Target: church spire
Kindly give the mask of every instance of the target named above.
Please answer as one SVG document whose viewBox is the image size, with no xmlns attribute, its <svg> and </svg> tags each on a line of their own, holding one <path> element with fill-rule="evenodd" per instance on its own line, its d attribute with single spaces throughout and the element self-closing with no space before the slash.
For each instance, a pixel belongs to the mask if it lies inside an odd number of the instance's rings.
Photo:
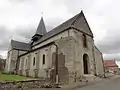
<svg viewBox="0 0 120 90">
<path fill-rule="evenodd" d="M 46 32 L 47 34 L 45 26 L 43 19 L 43 17 L 41 17 L 41 19 L 36 32 L 34 36 L 32 38 L 33 43 L 34 42 L 39 40 Z"/>
<path fill-rule="evenodd" d="M 46 32 L 46 30 L 43 18 L 42 16 L 41 19 L 36 32 L 35 34 L 41 35 L 41 36 L 45 34 Z"/>
</svg>

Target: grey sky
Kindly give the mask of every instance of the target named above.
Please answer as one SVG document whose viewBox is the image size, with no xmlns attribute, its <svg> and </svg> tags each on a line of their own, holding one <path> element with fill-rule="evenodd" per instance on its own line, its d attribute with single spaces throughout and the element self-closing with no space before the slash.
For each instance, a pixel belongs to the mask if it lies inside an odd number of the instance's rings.
<svg viewBox="0 0 120 90">
<path fill-rule="evenodd" d="M 6 52 L 8 48 L 8 45 L 11 39 L 13 39 L 21 41 L 29 41 L 33 34 L 35 33 L 36 29 L 41 17 L 41 12 L 43 12 L 43 15 L 46 26 L 48 31 L 52 28 L 70 18 L 78 13 L 82 10 L 84 12 L 88 22 L 94 34 L 94 37 L 95 43 L 102 52 L 106 58 L 110 57 L 111 58 L 120 57 L 120 46 L 119 48 L 120 42 L 120 17 L 119 19 L 120 14 L 119 9 L 120 9 L 119 0 L 0 0 L 0 48 L 0 55 L 1 53 L 4 57 L 6 56 Z"/>
</svg>

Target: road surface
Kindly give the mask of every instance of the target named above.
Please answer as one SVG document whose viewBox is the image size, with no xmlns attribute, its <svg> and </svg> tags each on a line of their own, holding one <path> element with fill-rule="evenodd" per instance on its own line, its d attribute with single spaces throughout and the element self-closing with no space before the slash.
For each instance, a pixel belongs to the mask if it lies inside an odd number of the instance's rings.
<svg viewBox="0 0 120 90">
<path fill-rule="evenodd" d="M 95 83 L 97 84 L 90 85 L 80 88 L 74 89 L 77 90 L 120 90 L 120 78 L 115 78 L 117 79 L 107 80 L 101 82 Z"/>
</svg>

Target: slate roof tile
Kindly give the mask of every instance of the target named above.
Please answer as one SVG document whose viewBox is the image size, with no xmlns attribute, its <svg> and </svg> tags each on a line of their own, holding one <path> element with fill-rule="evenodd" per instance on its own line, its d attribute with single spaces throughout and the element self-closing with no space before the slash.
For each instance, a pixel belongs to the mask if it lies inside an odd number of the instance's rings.
<svg viewBox="0 0 120 90">
<path fill-rule="evenodd" d="M 20 41 L 11 40 L 11 48 L 14 49 L 23 50 L 27 51 L 31 50 L 31 47 L 29 43 L 19 42 Z"/>
</svg>

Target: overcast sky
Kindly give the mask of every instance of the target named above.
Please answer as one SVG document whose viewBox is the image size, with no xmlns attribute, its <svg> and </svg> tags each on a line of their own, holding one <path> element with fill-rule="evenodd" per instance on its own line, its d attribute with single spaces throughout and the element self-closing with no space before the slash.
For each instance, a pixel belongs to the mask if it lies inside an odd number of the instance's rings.
<svg viewBox="0 0 120 90">
<path fill-rule="evenodd" d="M 119 0 L 0 0 L 0 53 L 5 59 L 9 43 L 11 39 L 28 42 L 32 36 L 35 32 L 39 22 L 42 15 L 41 13 L 43 12 L 43 16 L 47 30 L 48 31 L 52 29 L 54 27 L 65 21 L 70 18 L 77 14 L 78 14 L 82 9 L 92 30 L 94 34 L 94 37 L 95 43 L 103 54 L 104 54 L 104 57 L 108 59 L 108 58 L 112 59 L 120 57 L 120 4 L 119 6 L 120 2 Z"/>
</svg>

